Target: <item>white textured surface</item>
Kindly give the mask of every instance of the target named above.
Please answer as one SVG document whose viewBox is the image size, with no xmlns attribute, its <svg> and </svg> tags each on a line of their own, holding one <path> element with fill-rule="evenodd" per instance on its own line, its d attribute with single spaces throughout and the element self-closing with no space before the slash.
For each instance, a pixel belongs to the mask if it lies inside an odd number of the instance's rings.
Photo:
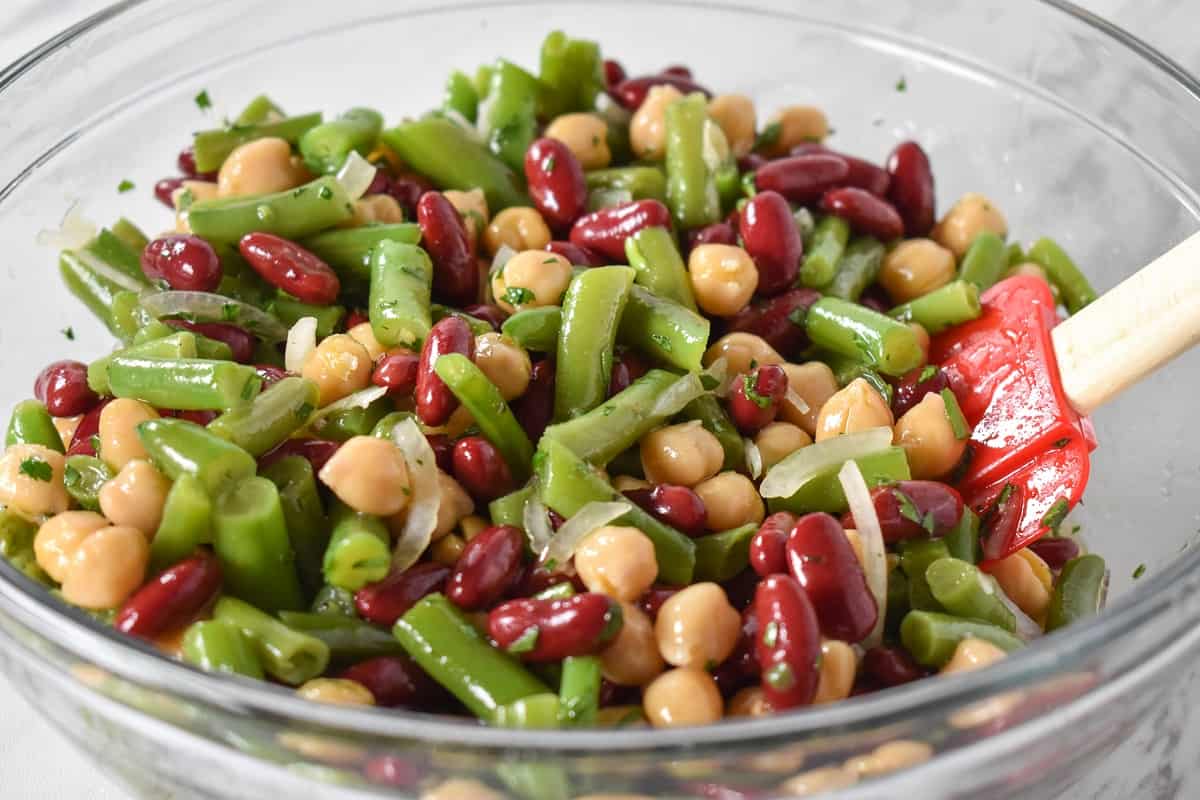
<svg viewBox="0 0 1200 800">
<path fill-rule="evenodd" d="M 129 800 L 127 795 L 98 773 L 95 767 L 72 749 L 25 701 L 14 694 L 4 678 L 0 678 L 0 798 L 7 800 Z M 1079 0 L 1080 4 L 1138 34 L 1193 71 L 1200 71 L 1200 46 L 1194 39 L 1196 23 L 1200 21 L 1200 5 L 1193 0 Z M 107 5 L 93 0 L 10 0 L 0 4 L 0 64 L 8 63 L 58 31 Z"/>
</svg>

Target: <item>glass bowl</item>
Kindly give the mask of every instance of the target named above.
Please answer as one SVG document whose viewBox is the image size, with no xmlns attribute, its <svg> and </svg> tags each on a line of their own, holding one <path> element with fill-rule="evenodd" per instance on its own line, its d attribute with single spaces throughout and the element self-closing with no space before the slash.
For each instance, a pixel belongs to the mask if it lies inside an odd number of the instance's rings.
<svg viewBox="0 0 1200 800">
<path fill-rule="evenodd" d="M 167 228 L 171 220 L 149 191 L 190 135 L 263 90 L 294 111 L 374 105 L 392 120 L 436 105 L 446 73 L 501 56 L 533 64 L 543 35 L 554 27 L 596 39 L 634 74 L 682 61 L 716 89 L 749 93 L 764 113 L 789 102 L 818 102 L 836 125 L 835 146 L 879 160 L 900 139 L 918 138 L 932 154 L 942 209 L 965 191 L 984 191 L 1004 210 L 1017 239 L 1056 235 L 1103 290 L 1192 232 L 1200 215 L 1200 84 L 1161 54 L 1067 3 L 1030 0 L 769 2 L 453 2 L 414 4 L 157 0 L 119 4 L 51 40 L 0 74 L 0 363 L 6 376 L 0 406 L 24 398 L 39 367 L 60 357 L 92 358 L 109 348 L 108 336 L 59 285 L 54 253 L 34 244 L 37 230 L 56 227 L 71 201 L 100 222 L 122 215 Z M 1200 360 L 1192 353 L 1095 415 L 1099 438 L 1086 505 L 1072 517 L 1113 571 L 1110 607 L 1100 617 L 1047 637 L 987 671 L 935 680 L 796 713 L 695 729 L 548 732 L 495 730 L 449 719 L 371 709 L 351 710 L 301 702 L 281 687 L 203 674 L 117 636 L 0 564 L 0 664 L 18 689 L 100 765 L 145 797 L 209 798 L 417 796 L 449 778 L 480 780 L 505 797 L 554 800 L 604 793 L 656 797 L 739 797 L 716 787 L 751 787 L 767 798 L 792 775 L 869 753 L 886 742 L 909 740 L 904 767 L 848 788 L 846 796 L 1095 797 L 1164 796 L 1180 792 L 1200 744 L 1187 716 L 1198 693 L 1194 658 L 1200 647 L 1200 555 L 1188 548 L 1197 533 L 1200 449 L 1190 427 L 1200 376 Z M 206 88 L 218 113 L 201 114 L 192 98 Z M 117 193 L 126 178 L 137 191 Z"/>
</svg>

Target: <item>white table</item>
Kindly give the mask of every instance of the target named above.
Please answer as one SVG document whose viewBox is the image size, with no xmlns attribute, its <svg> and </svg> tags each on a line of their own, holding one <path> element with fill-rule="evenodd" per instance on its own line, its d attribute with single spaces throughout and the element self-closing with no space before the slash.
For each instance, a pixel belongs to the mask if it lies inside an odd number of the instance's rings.
<svg viewBox="0 0 1200 800">
<path fill-rule="evenodd" d="M 0 675 L 0 796 L 6 800 L 128 800 L 128 795 L 103 776 L 42 719 Z M 1195 42 L 1196 23 L 1200 22 L 1200 5 L 1193 0 L 1077 0 L 1080 4 L 1139 35 L 1193 71 L 1200 72 L 1200 45 Z M 108 4 L 102 0 L 10 0 L 0 6 L 0 64 L 7 64 L 45 39 Z"/>
</svg>

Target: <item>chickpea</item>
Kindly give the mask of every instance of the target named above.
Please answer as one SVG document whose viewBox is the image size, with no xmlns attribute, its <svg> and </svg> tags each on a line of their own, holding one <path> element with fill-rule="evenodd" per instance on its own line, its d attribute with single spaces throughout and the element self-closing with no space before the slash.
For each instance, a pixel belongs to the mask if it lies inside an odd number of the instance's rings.
<svg viewBox="0 0 1200 800">
<path fill-rule="evenodd" d="M 716 244 L 702 244 L 693 249 L 689 256 L 687 265 L 693 290 L 697 303 L 705 313 L 716 316 L 731 316 L 742 310 L 753 296 L 758 284 L 758 273 L 753 261 L 744 249 L 732 245 Z"/>
<path fill-rule="evenodd" d="M 825 113 L 817 107 L 804 105 L 794 105 L 780 109 L 768 122 L 768 127 L 778 123 L 778 134 L 774 141 L 767 149 L 765 154 L 770 157 L 787 156 L 793 147 L 806 142 L 822 142 L 829 134 L 829 125 Z"/>
<path fill-rule="evenodd" d="M 1029 560 L 1018 552 L 992 563 L 988 570 L 1008 597 L 1027 615 L 1035 619 L 1041 619 L 1047 610 L 1052 595 L 1039 578 Z"/>
<path fill-rule="evenodd" d="M 863 378 L 858 378 L 835 394 L 822 406 L 818 417 L 815 441 L 819 442 L 845 434 L 859 432 L 878 427 L 891 427 L 894 421 L 891 410 L 887 402 L 877 390 Z"/>
<path fill-rule="evenodd" d="M 337 226 L 341 228 L 353 228 L 365 226 L 374 223 L 397 223 L 404 222 L 404 212 L 396 199 L 387 194 L 374 194 L 365 196 L 353 203 L 351 217 Z"/>
<path fill-rule="evenodd" d="M 878 278 L 879 282 L 895 302 L 902 303 L 919 297 L 952 281 L 956 272 L 956 263 L 954 253 L 930 239 L 916 238 L 901 242 L 887 254 L 883 260 Z"/>
<path fill-rule="evenodd" d="M 781 786 L 781 790 L 789 797 L 807 797 L 821 795 L 838 790 L 852 787 L 858 780 L 857 773 L 838 767 L 822 767 L 802 773 L 791 778 Z"/>
<path fill-rule="evenodd" d="M 813 704 L 824 704 L 846 699 L 852 690 L 858 667 L 858 659 L 853 648 L 845 642 L 837 640 L 826 640 L 822 642 L 819 681 Z"/>
<path fill-rule="evenodd" d="M 653 488 L 653 484 L 645 480 L 626 475 L 619 475 L 614 477 L 612 482 L 615 489 L 622 493 L 633 490 Z"/>
<path fill-rule="evenodd" d="M 370 384 L 373 362 L 367 349 L 352 337 L 345 334 L 334 334 L 321 341 L 302 367 L 301 375 L 315 383 L 319 391 L 319 405 L 323 407 L 365 388 Z"/>
<path fill-rule="evenodd" d="M 959 641 L 951 658 L 940 670 L 940 674 L 952 674 L 977 670 L 989 666 L 1005 657 L 1005 651 L 988 641 L 972 637 Z"/>
<path fill-rule="evenodd" d="M 752 481 L 746 476 L 734 471 L 725 471 L 694 486 L 694 490 L 702 499 L 707 510 L 707 527 L 713 531 L 725 531 L 751 523 L 761 523 L 765 514 L 763 501 Z"/>
<path fill-rule="evenodd" d="M 347 331 L 347 335 L 362 346 L 367 352 L 369 357 L 373 362 L 378 360 L 385 354 L 391 352 L 379 342 L 374 333 L 373 328 L 370 322 L 362 322 Z M 395 348 L 394 352 L 413 352 L 405 348 Z"/>
<path fill-rule="evenodd" d="M 477 252 L 479 240 L 482 236 L 490 218 L 486 197 L 482 189 L 477 188 L 467 192 L 452 190 L 447 190 L 443 192 L 444 197 L 456 208 L 464 222 L 472 252 Z"/>
<path fill-rule="evenodd" d="M 285 730 L 276 734 L 276 741 L 283 747 L 305 758 L 326 765 L 338 765 L 348 767 L 359 767 L 369 755 L 364 747 L 349 743 L 343 739 L 291 730 Z"/>
<path fill-rule="evenodd" d="M 450 533 L 462 519 L 474 512 L 474 502 L 470 496 L 454 478 L 439 470 L 438 481 L 441 498 L 438 510 L 437 524 L 431 539 L 436 541 Z M 391 517 L 389 521 L 394 534 L 398 534 L 404 527 L 404 513 Z"/>
<path fill-rule="evenodd" d="M 551 241 L 552 236 L 549 228 L 541 216 L 535 209 L 526 207 L 511 207 L 498 212 L 488 225 L 484 233 L 484 242 L 490 255 L 494 256 L 503 244 L 516 251 L 541 250 Z"/>
<path fill-rule="evenodd" d="M 112 525 L 136 528 L 152 540 L 160 524 L 171 482 L 148 461 L 136 459 L 127 463 L 114 478 L 105 483 L 100 490 L 98 497 L 101 510 Z"/>
<path fill-rule="evenodd" d="M 702 669 L 690 668 L 676 668 L 662 674 L 644 689 L 643 705 L 647 717 L 652 725 L 659 728 L 710 724 L 720 720 L 723 714 L 723 701 L 712 677 Z"/>
<path fill-rule="evenodd" d="M 119 471 L 128 462 L 135 459 L 148 459 L 148 455 L 137 436 L 136 427 L 143 422 L 159 418 L 157 412 L 150 406 L 139 401 L 127 398 L 118 398 L 109 403 L 102 409 L 98 424 L 98 434 L 100 445 L 98 455 L 110 466 Z"/>
<path fill-rule="evenodd" d="M 646 479 L 655 484 L 666 483 L 677 484 L 691 487 L 717 474 L 724 463 L 724 453 L 719 441 L 713 434 L 702 427 L 697 420 L 658 429 L 642 438 L 639 450 Z"/>
<path fill-rule="evenodd" d="M 497 304 L 510 313 L 523 308 L 559 305 L 564 294 L 573 277 L 572 267 L 568 260 L 557 254 L 542 250 L 526 250 L 516 254 L 499 270 L 491 278 L 491 288 Z"/>
<path fill-rule="evenodd" d="M 584 170 L 600 169 L 608 166 L 612 158 L 607 139 L 607 124 L 600 116 L 591 113 L 577 112 L 562 115 L 554 119 L 546 129 L 544 136 L 563 142 L 574 155 Z"/>
<path fill-rule="evenodd" d="M 661 161 L 665 156 L 666 135 L 665 114 L 667 106 L 683 97 L 682 93 L 672 86 L 662 85 L 651 87 L 641 105 L 631 117 L 629 132 L 630 142 L 633 152 L 638 158 L 648 161 Z"/>
<path fill-rule="evenodd" d="M 760 686 L 750 686 L 739 690 L 728 702 L 725 713 L 726 717 L 755 717 L 764 716 L 772 713 L 763 691 Z"/>
<path fill-rule="evenodd" d="M 474 362 L 500 391 L 505 400 L 512 400 L 524 394 L 529 385 L 532 367 L 530 355 L 509 337 L 498 332 L 489 332 L 476 337 Z"/>
<path fill-rule="evenodd" d="M 928 363 L 931 344 L 931 338 L 924 326 L 917 322 L 913 321 L 906 324 L 913 331 L 918 345 L 921 350 L 923 363 Z"/>
<path fill-rule="evenodd" d="M 176 211 L 176 223 L 175 230 L 179 233 L 192 233 L 188 221 L 188 210 L 193 203 L 216 199 L 219 195 L 218 183 L 206 181 L 186 180 L 172 194 L 172 201 Z"/>
<path fill-rule="evenodd" d="M 615 706 L 606 706 L 598 709 L 595 726 L 599 728 L 615 728 L 646 727 L 647 725 L 642 707 L 638 705 L 619 705 Z"/>
<path fill-rule="evenodd" d="M 380 516 L 394 516 L 406 508 L 411 493 L 409 476 L 405 458 L 398 446 L 390 440 L 365 435 L 354 437 L 345 442 L 321 469 L 318 477 L 346 505 L 358 512 Z"/>
<path fill-rule="evenodd" d="M 292 155 L 291 145 L 284 138 L 266 137 L 248 142 L 238 147 L 227 156 L 218 173 L 218 193 L 221 198 L 274 193 L 294 188 L 308 181 L 311 177 L 300 158 Z"/>
<path fill-rule="evenodd" d="M 53 417 L 52 422 L 59 436 L 64 448 L 68 448 L 72 441 L 76 430 L 82 419 L 82 415 L 71 417 Z"/>
<path fill-rule="evenodd" d="M 691 585 L 670 597 L 661 607 L 655 622 L 655 633 L 659 650 L 665 661 L 672 666 L 705 669 L 722 662 L 734 651 L 741 633 L 741 616 L 730 604 L 723 589 L 716 583 L 704 582 Z"/>
<path fill-rule="evenodd" d="M 490 526 L 490 522 L 482 517 L 472 514 L 462 518 L 458 524 L 463 539 L 469 541 Z"/>
<path fill-rule="evenodd" d="M 931 234 L 932 239 L 952 252 L 957 260 L 961 260 L 980 232 L 989 231 L 1003 238 L 1007 235 L 1007 224 L 1004 216 L 984 195 L 976 193 L 968 193 L 958 200 L 936 225 Z"/>
<path fill-rule="evenodd" d="M 632 602 L 642 595 L 652 584 L 658 570 L 653 544 L 647 536 L 637 528 L 611 525 L 602 527 L 587 536 L 577 548 L 574 559 L 576 571 L 589 591 L 602 593 L 621 601 Z"/>
<path fill-rule="evenodd" d="M 788 392 L 780 406 L 780 416 L 786 421 L 798 426 L 811 436 L 816 433 L 820 411 L 826 403 L 839 389 L 838 383 L 830 367 L 823 362 L 812 361 L 802 364 L 784 364 L 783 368 L 788 378 Z M 796 401 L 803 401 L 803 407 Z"/>
<path fill-rule="evenodd" d="M 0 506 L 6 506 L 23 516 L 34 517 L 45 515 L 59 514 L 69 509 L 70 499 L 64 484 L 65 455 L 40 445 L 24 444 L 9 446 L 0 460 Z"/>
<path fill-rule="evenodd" d="M 1017 551 L 1016 555 L 1024 559 L 1030 567 L 1033 574 L 1043 586 L 1048 593 L 1053 593 L 1053 576 L 1049 567 L 1043 559 L 1027 547 Z"/>
<path fill-rule="evenodd" d="M 421 794 L 420 800 L 505 800 L 505 796 L 495 791 L 479 781 L 467 779 L 452 779 L 444 782 L 432 789 Z"/>
<path fill-rule="evenodd" d="M 100 514 L 88 511 L 66 511 L 48 519 L 40 526 L 34 539 L 34 551 L 37 564 L 54 580 L 60 583 L 64 580 L 75 552 L 82 541 L 95 532 L 108 526 L 107 520 Z"/>
<path fill-rule="evenodd" d="M 708 105 L 708 114 L 720 127 L 724 133 L 732 153 L 735 157 L 740 158 L 748 154 L 752 148 L 756 137 L 756 113 L 754 103 L 749 97 L 739 94 L 724 94 L 713 98 Z"/>
<path fill-rule="evenodd" d="M 451 567 L 456 564 L 464 549 L 466 542 L 462 536 L 451 533 L 438 540 L 430 546 L 430 554 L 433 561 Z"/>
<path fill-rule="evenodd" d="M 944 400 L 939 393 L 929 393 L 896 422 L 894 429 L 894 442 L 905 449 L 914 479 L 935 479 L 949 473 L 960 460 L 966 447 L 967 439 L 957 439 L 948 417 Z"/>
<path fill-rule="evenodd" d="M 301 698 L 315 702 L 337 705 L 372 706 L 376 704 L 374 697 L 368 688 L 359 682 L 349 679 L 315 678 L 304 683 L 296 689 L 296 694 Z"/>
<path fill-rule="evenodd" d="M 789 422 L 777 422 L 769 424 L 759 431 L 754 441 L 759 451 L 764 472 L 794 452 L 814 443 L 810 435 L 801 428 Z"/>
<path fill-rule="evenodd" d="M 135 528 L 124 526 L 105 527 L 89 535 L 75 549 L 61 585 L 63 597 L 72 604 L 91 609 L 108 609 L 117 607 L 127 599 L 142 583 L 149 560 L 149 544 L 146 536 Z"/>
<path fill-rule="evenodd" d="M 726 360 L 727 371 L 729 375 L 747 374 L 753 369 L 752 365 L 783 364 L 785 359 L 762 338 L 754 334 L 743 332 L 732 332 L 720 338 L 706 350 L 703 359 L 704 366 L 708 367 L 722 357 Z"/>
<path fill-rule="evenodd" d="M 879 746 L 871 754 L 849 759 L 842 768 L 862 778 L 879 776 L 917 765 L 929 760 L 933 754 L 933 749 L 928 743 L 909 740 L 896 740 Z"/>
<path fill-rule="evenodd" d="M 604 677 L 617 685 L 626 686 L 645 686 L 664 670 L 664 662 L 657 646 L 653 621 L 639 608 L 630 602 L 621 602 L 623 623 L 617 635 L 599 654 Z"/>
</svg>

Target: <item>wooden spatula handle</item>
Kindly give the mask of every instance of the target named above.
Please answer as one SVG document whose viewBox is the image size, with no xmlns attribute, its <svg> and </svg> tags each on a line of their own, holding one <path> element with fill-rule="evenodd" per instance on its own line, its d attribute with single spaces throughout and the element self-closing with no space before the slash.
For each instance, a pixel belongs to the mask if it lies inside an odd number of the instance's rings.
<svg viewBox="0 0 1200 800">
<path fill-rule="evenodd" d="M 1200 341 L 1200 233 L 1196 233 L 1167 252 L 1058 326 L 1051 333 L 1065 395 L 1078 413 L 1087 415 L 1130 386 Z"/>
</svg>

